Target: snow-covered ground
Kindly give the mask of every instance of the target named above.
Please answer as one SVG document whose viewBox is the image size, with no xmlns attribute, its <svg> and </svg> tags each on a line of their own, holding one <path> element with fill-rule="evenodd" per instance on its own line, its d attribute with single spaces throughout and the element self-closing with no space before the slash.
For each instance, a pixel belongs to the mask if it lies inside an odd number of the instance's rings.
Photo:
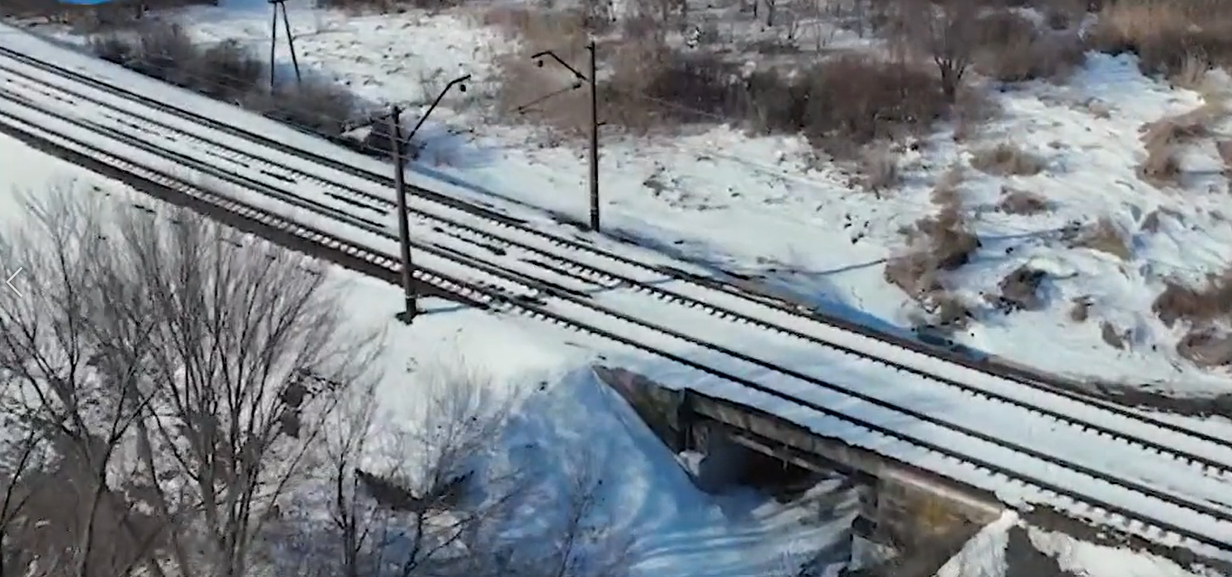
<svg viewBox="0 0 1232 577">
<path fill-rule="evenodd" d="M 1160 274 L 1195 274 L 1224 265 L 1232 233 L 1217 212 L 1218 197 L 1160 191 L 1137 180 L 1138 126 L 1169 113 L 1199 106 L 1198 94 L 1172 90 L 1142 77 L 1130 60 L 1095 57 L 1067 88 L 1039 86 L 998 96 L 1005 114 L 991 125 L 987 143 L 1009 138 L 1046 158 L 1049 169 L 1039 176 L 998 178 L 972 172 L 961 190 L 985 240 L 985 257 L 963 270 L 965 291 L 991 291 L 1006 272 L 1029 260 L 1052 274 L 1047 290 L 1050 309 L 989 320 L 975 327 L 965 342 L 996 353 L 1061 372 L 1184 385 L 1184 392 L 1227 390 L 1224 378 L 1196 371 L 1167 352 L 1175 338 L 1149 311 Z M 940 144 L 904 160 L 908 177 L 904 188 L 880 197 L 850 188 L 848 173 L 809 161 L 806 144 L 790 139 L 750 139 L 724 128 L 699 135 L 651 142 L 608 139 L 604 154 L 605 222 L 626 237 L 735 271 L 764 275 L 842 313 L 902 325 L 910 309 L 904 294 L 882 281 L 881 265 L 902 242 L 898 230 L 935 209 L 929 198 L 934 177 L 969 155 L 970 145 Z M 780 564 L 785 550 L 801 556 L 844 534 L 846 516 L 821 525 L 802 523 L 801 514 L 746 496 L 711 498 L 697 494 L 667 454 L 585 370 L 588 361 L 627 353 L 561 330 L 428 301 L 428 312 L 412 331 L 391 323 L 390 379 L 385 387 L 391 417 L 414 408 L 414 368 L 457 354 L 484 371 L 501 390 L 525 396 L 510 446 L 539 446 L 545 460 L 593 450 L 596 437 L 614 488 L 605 516 L 638 536 L 639 570 L 656 575 L 756 575 Z M 475 74 L 481 86 L 494 53 L 495 31 L 476 31 L 473 18 L 451 14 L 360 17 L 314 11 L 291 5 L 302 61 L 339 77 L 371 100 L 424 101 L 424 91 L 462 73 Z M 528 145 L 538 140 L 520 128 L 487 125 L 463 143 L 454 137 L 426 157 L 432 164 L 422 168 L 468 184 L 468 189 L 583 218 L 585 174 L 576 149 Z M 1153 234 L 1133 232 L 1133 254 L 1124 261 L 1089 249 L 1064 249 L 1051 234 L 1069 223 L 1109 216 L 1136 232 L 1145 216 L 1161 208 L 1177 222 Z M 258 46 L 266 42 L 267 4 L 190 12 L 196 33 L 213 38 L 242 38 Z M 355 298 L 355 323 L 388 323 L 398 299 L 394 288 L 339 272 Z M 81 172 L 0 140 L 4 166 L 21 166 L 18 185 L 38 188 L 50 173 L 62 177 Z M 992 210 L 1006 185 L 1039 191 L 1055 206 L 1047 214 L 1031 217 L 1002 215 Z M 1130 350 L 1116 350 L 1102 342 L 1098 323 L 1077 324 L 1069 319 L 1068 302 L 1090 296 L 1092 317 L 1135 329 Z M 1098 549 L 1070 541 L 1053 548 L 1071 560 L 1079 549 L 1107 564 Z M 1100 576 L 1084 552 L 1072 567 Z M 447 121 L 463 126 L 468 111 L 456 108 Z"/>
<path fill-rule="evenodd" d="M 1050 371 L 1183 393 L 1228 393 L 1230 381 L 1222 370 L 1202 370 L 1174 352 L 1182 329 L 1166 327 L 1150 308 L 1167 277 L 1194 282 L 1223 269 L 1232 253 L 1232 226 L 1221 211 L 1226 185 L 1213 144 L 1206 142 L 1185 153 L 1184 164 L 1190 172 L 1185 188 L 1157 188 L 1136 176 L 1143 153 L 1139 129 L 1146 123 L 1202 105 L 1202 96 L 1143 77 L 1132 58 L 1092 55 L 1064 86 L 1036 83 L 993 95 L 1001 111 L 975 138 L 956 145 L 944 126 L 921 152 L 905 152 L 900 160 L 904 184 L 880 196 L 852 187 L 850 172 L 816 160 L 807 143 L 797 138 L 751 138 L 725 127 L 671 139 L 605 138 L 602 166 L 605 226 L 622 237 L 732 271 L 761 277 L 831 311 L 878 326 L 909 326 L 918 306 L 883 278 L 884 263 L 904 245 L 901 229 L 938 209 L 929 197 L 938 179 L 953 166 L 969 166 L 972 152 L 1007 140 L 1043 159 L 1045 170 L 1034 176 L 993 176 L 969 168 L 959 190 L 964 210 L 984 244 L 976 259 L 957 273 L 954 293 L 976 307 L 979 321 L 955 338 L 964 344 Z M 497 124 L 484 110 L 484 94 L 495 80 L 493 59 L 514 44 L 497 29 L 480 25 L 480 11 L 362 16 L 324 11 L 289 1 L 300 61 L 317 74 L 333 76 L 370 101 L 425 103 L 449 79 L 472 73 L 472 89 L 463 100 L 451 96 L 434 118 L 455 129 L 428 149 L 425 168 L 467 184 L 470 189 L 585 219 L 585 170 L 580 149 L 572 145 L 547 146 L 531 129 Z M 242 2 L 183 13 L 193 33 L 205 39 L 237 39 L 265 51 L 268 44 L 268 5 Z M 1043 310 L 1000 314 L 984 302 L 1006 275 L 1023 265 L 1045 272 Z M 1120 255 L 1066 244 L 1061 234 L 1069 225 L 1107 219 L 1120 231 L 1128 252 Z M 1007 214 L 995 208 L 1008 189 L 1029 191 L 1047 200 L 1047 210 L 1035 215 Z M 830 47 L 853 42 L 848 36 L 830 34 Z M 1071 312 L 1081 305 L 1087 320 L 1075 321 Z M 1108 335 L 1119 335 L 1120 346 L 1108 344 Z"/>
</svg>

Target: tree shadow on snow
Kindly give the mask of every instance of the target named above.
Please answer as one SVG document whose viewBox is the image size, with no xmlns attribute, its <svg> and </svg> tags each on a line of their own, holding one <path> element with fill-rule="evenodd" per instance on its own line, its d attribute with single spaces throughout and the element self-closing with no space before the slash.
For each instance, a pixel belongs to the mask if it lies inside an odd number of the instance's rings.
<svg viewBox="0 0 1232 577">
<path fill-rule="evenodd" d="M 543 523 L 553 513 L 564 514 L 559 496 L 569 492 L 570 479 L 596 473 L 602 481 L 596 508 L 588 522 L 615 539 L 629 539 L 628 556 L 634 573 L 662 577 L 743 577 L 752 573 L 744 551 L 761 544 L 781 541 L 775 527 L 756 524 L 755 510 L 769 500 L 751 490 L 716 496 L 706 495 L 696 488 L 671 451 L 652 433 L 620 396 L 597 380 L 590 368 L 582 368 L 527 398 L 508 425 L 501 444 L 509 448 L 509 459 L 537 473 L 542 501 L 524 503 L 528 511 L 536 511 L 534 523 Z"/>
</svg>

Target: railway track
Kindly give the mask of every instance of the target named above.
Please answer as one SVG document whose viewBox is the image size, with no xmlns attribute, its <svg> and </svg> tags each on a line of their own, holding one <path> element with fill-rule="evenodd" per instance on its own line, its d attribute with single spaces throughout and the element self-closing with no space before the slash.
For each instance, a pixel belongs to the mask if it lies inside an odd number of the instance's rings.
<svg viewBox="0 0 1232 577">
<path fill-rule="evenodd" d="M 861 326 L 814 314 L 798 306 L 759 295 L 680 269 L 650 265 L 587 243 L 547 233 L 498 212 L 465 204 L 420 187 L 412 201 L 428 207 L 411 206 L 410 212 L 446 229 L 449 234 L 532 251 L 541 259 L 617 285 L 633 287 L 665 300 L 703 308 L 714 314 L 729 316 L 764 329 L 791 334 L 833 347 L 839 339 L 858 340 L 862 344 L 851 353 L 884 357 L 886 352 L 909 351 L 913 356 L 912 363 L 895 363 L 905 371 L 946 371 L 953 376 L 985 373 L 1018 385 L 1045 389 L 1059 396 L 1094 404 L 1119 417 L 1151 423 L 1161 429 L 1217 443 L 1232 443 L 1232 439 L 1224 438 L 1042 382 L 1038 375 L 1015 369 L 992 369 L 962 356 L 949 354 L 907 338 L 873 332 Z M 39 68 L 112 94 L 125 103 L 150 106 L 187 122 L 179 124 L 145 118 L 118 118 L 125 113 L 123 104 L 109 103 L 60 84 L 57 90 L 110 109 L 108 116 L 121 125 L 160 138 L 174 133 L 176 139 L 189 142 L 213 157 L 243 167 L 254 167 L 268 175 L 289 183 L 313 183 L 322 187 L 329 198 L 362 211 L 369 219 L 390 216 L 396 205 L 392 197 L 393 179 L 305 150 L 117 88 L 63 68 L 22 57 L 24 63 Z M 275 155 L 262 157 L 217 137 L 219 133 L 267 149 Z M 825 343 L 823 337 L 794 328 L 827 326 Z M 358 184 L 343 177 L 321 175 L 321 169 L 361 178 Z M 36 83 L 40 80 L 0 63 L 4 70 Z M 970 390 L 974 394 L 986 394 L 1015 402 L 996 390 Z M 672 279 L 681 289 L 661 288 L 664 278 Z M 769 315 L 781 320 L 771 323 L 758 318 L 758 314 Z M 214 135 L 192 132 L 206 126 Z M 11 57 L 14 53 L 0 48 L 0 54 Z M 52 92 L 48 97 L 63 98 Z M 505 237 L 492 231 L 503 230 Z"/>
<path fill-rule="evenodd" d="M 902 363 L 904 370 L 933 370 L 943 365 L 950 374 L 984 373 L 1006 382 L 1050 392 L 1057 396 L 1084 402 L 1122 418 L 1151 423 L 1159 429 L 1215 443 L 1232 443 L 1231 439 L 1157 417 L 1049 382 L 1041 375 L 1018 367 L 990 366 L 977 360 L 897 335 L 881 333 L 843 319 L 819 314 L 800 305 L 741 289 L 729 283 L 673 267 L 652 265 L 600 248 L 588 242 L 563 237 L 529 226 L 524 222 L 488 208 L 468 204 L 424 188 L 414 187 L 413 205 L 409 212 L 449 227 L 450 234 L 483 238 L 487 242 L 538 249 L 540 258 L 587 275 L 606 277 L 608 282 L 632 286 L 665 300 L 705 308 L 714 314 L 728 315 L 767 330 L 790 333 L 816 340 L 818 334 L 802 335 L 796 326 L 826 327 L 829 340 L 846 339 L 860 342 L 853 353 L 880 356 L 887 351 L 912 353 L 913 364 Z M 222 160 L 278 173 L 287 182 L 313 182 L 326 188 L 326 196 L 375 216 L 389 216 L 396 206 L 392 196 L 393 178 L 262 135 L 108 84 L 90 76 L 1 47 L 0 55 L 57 77 L 107 93 L 126 103 L 160 111 L 184 122 L 179 124 L 146 119 L 117 121 L 152 135 L 171 133 L 205 147 L 206 153 Z M 773 323 L 760 322 L 756 314 L 770 314 L 784 321 Z M 91 99 L 100 105 L 115 107 L 77 91 L 66 89 L 77 98 Z M 665 277 L 683 288 L 665 289 L 660 286 Z M 247 146 L 230 145 L 217 135 L 234 138 Z M 262 148 L 269 156 L 261 157 L 244 148 Z M 521 237 L 517 241 L 491 231 L 498 230 Z M 982 392 L 1014 402 L 993 389 Z M 214 136 L 193 132 L 207 127 Z M 4 63 L 7 72 L 22 74 Z M 123 104 L 113 110 L 123 115 Z M 331 176 L 320 176 L 323 171 L 335 173 Z M 571 255 L 562 259 L 560 250 Z"/>
<path fill-rule="evenodd" d="M 444 209 L 416 207 L 416 216 L 433 226 L 436 242 L 416 242 L 417 253 L 428 257 L 416 277 L 447 292 L 462 292 L 475 303 L 545 319 L 646 351 L 811 412 L 836 418 L 856 429 L 905 443 L 904 451 L 926 450 L 969 468 L 1013 479 L 1027 493 L 1038 491 L 1071 500 L 1070 513 L 1090 506 L 1209 548 L 1232 550 L 1232 505 L 1217 498 L 1219 488 L 1230 479 L 1231 456 L 1209 457 L 1228 449 L 1217 439 L 1159 426 L 1057 394 L 1046 404 L 999 384 L 978 383 L 932 373 L 952 370 L 936 359 L 914 359 L 910 364 L 842 343 L 828 342 L 821 326 L 760 300 L 756 302 L 692 278 L 679 290 L 650 284 L 662 280 L 662 271 L 586 245 L 523 228 L 508 219 L 475 214 L 445 204 L 458 214 L 443 214 Z M 40 117 L 39 123 L 5 105 L 4 117 L 37 132 L 40 126 L 60 126 L 59 134 L 43 127 L 43 137 L 93 151 L 136 173 L 151 172 L 147 165 L 126 160 L 140 151 L 176 166 L 186 167 L 245 190 L 254 190 L 288 207 L 360 230 L 373 242 L 355 242 L 278 215 L 285 211 L 258 207 L 237 198 L 213 194 L 227 211 L 280 217 L 279 229 L 297 228 L 316 237 L 322 250 L 368 251 L 385 270 L 397 270 L 392 258 L 366 247 L 394 241 L 380 217 L 393 203 L 386 197 L 307 171 L 280 177 L 273 160 L 226 144 L 223 139 L 164 123 L 157 130 L 173 133 L 176 140 L 191 140 L 199 152 L 231 160 L 237 166 L 222 170 L 165 146 L 143 141 L 113 126 L 59 113 L 9 88 L 2 95 Z M 979 406 L 973 414 L 1012 407 L 1034 421 L 1035 447 L 987 432 L 991 425 L 969 426 L 940 410 L 910 409 L 887 399 L 884 392 L 819 378 L 814 371 L 789 369 L 731 340 L 698 337 L 646 319 L 646 299 L 630 299 L 631 295 L 653 295 L 664 308 L 659 312 L 698 323 L 713 322 L 704 334 L 719 334 L 737 324 L 777 332 L 784 339 L 826 348 L 855 362 L 889 368 L 897 377 L 908 376 L 962 394 L 955 398 Z M 1041 447 L 1053 444 L 1046 431 L 1059 426 L 1101 452 L 1188 470 L 1184 482 L 1206 487 L 1206 497 L 1196 497 L 1125 474 L 1090 467 Z M 69 133 L 79 130 L 104 136 L 134 150 L 120 157 Z M 291 186 L 314 182 L 342 205 L 333 205 L 290 191 Z M 59 98 L 37 90 L 38 95 L 80 106 L 84 91 L 43 85 Z M 740 369 L 718 369 L 712 360 L 670 352 L 673 348 L 704 349 Z M 1007 462 L 1032 462 L 1054 472 L 1047 478 L 1025 474 Z M 1098 486 L 1129 499 L 1109 501 L 1073 486 Z M 151 119 L 132 116 L 129 127 L 151 134 Z M 597 298 L 597 291 L 622 291 L 626 300 Z M 1178 514 L 1202 527 L 1198 529 L 1165 520 Z M 752 381 L 750 374 L 779 379 L 774 387 Z M 602 264 L 577 256 L 585 251 L 604 260 Z M 1128 432 L 1128 420 L 1134 427 L 1153 426 L 1148 432 Z M 576 244 L 568 255 L 561 253 L 562 242 Z M 163 185 L 171 188 L 189 186 L 183 179 Z M 1168 444 L 1147 437 L 1174 436 Z M 210 196 L 197 186 L 195 199 Z M 441 269 L 455 269 L 450 275 L 433 275 Z M 863 404 L 864 410 L 833 410 Z M 1056 477 L 1069 477 L 1070 484 L 1058 484 Z M 927 369 L 911 363 L 939 363 Z M 768 321 L 769 309 L 781 316 Z M 8 62 L 0 67 L 13 74 Z"/>
</svg>

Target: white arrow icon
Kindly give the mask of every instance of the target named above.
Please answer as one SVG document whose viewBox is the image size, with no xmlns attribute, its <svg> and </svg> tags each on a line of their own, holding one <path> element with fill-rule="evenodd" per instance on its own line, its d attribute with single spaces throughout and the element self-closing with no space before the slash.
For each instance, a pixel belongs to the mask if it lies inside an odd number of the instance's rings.
<svg viewBox="0 0 1232 577">
<path fill-rule="evenodd" d="M 5 283 L 9 288 L 15 292 L 20 296 L 24 296 L 22 294 L 13 283 L 16 278 L 23 270 L 23 268 L 18 268 L 6 279 Z"/>
</svg>

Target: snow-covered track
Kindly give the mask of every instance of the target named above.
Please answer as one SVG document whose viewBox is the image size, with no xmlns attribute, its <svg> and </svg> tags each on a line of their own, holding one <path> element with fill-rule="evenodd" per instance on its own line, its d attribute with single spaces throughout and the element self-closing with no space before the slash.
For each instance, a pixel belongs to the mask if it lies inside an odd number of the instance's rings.
<svg viewBox="0 0 1232 577">
<path fill-rule="evenodd" d="M 984 488 L 1005 491 L 1007 482 L 1018 489 L 1010 492 L 1032 502 L 1048 503 L 1078 517 L 1093 517 L 1135 533 L 1161 531 L 1204 548 L 1232 550 L 1232 505 L 1188 495 L 1126 474 L 1093 468 L 1047 450 L 969 426 L 934 411 L 910 409 L 846 385 L 832 383 L 804 371 L 785 368 L 756 355 L 657 323 L 617 306 L 600 304 L 576 284 L 617 284 L 711 316 L 725 315 L 728 321 L 774 329 L 797 338 L 809 333 L 741 312 L 736 304 L 714 304 L 714 294 L 701 298 L 663 289 L 651 290 L 634 263 L 621 274 L 568 257 L 526 239 L 515 240 L 460 221 L 447 222 L 430 211 L 417 212 L 466 242 L 416 243 L 417 255 L 426 255 L 431 263 L 416 271 L 417 278 L 449 292 L 462 292 L 475 302 L 544 319 L 641 349 L 789 404 L 839 421 L 822 425 L 820 433 L 870 442 L 870 435 L 888 442 L 874 444 L 877 452 L 911 462 L 945 457 L 928 468 Z M 318 217 L 347 224 L 389 245 L 393 237 L 381 223 L 330 204 L 298 197 L 285 186 L 273 185 L 232 173 L 93 121 L 69 118 L 14 92 L 2 95 L 28 109 L 37 109 L 51 121 L 34 122 L 3 109 L 6 122 L 24 124 L 26 129 L 108 158 L 127 172 L 158 174 L 87 140 L 49 129 L 48 124 L 74 125 L 175 164 L 247 190 L 253 190 Z M 978 404 L 1008 403 L 1045 428 L 1061 423 L 1075 430 L 1073 439 L 1118 450 L 1130 449 L 1137 458 L 1169 457 L 1190 483 L 1209 484 L 1215 476 L 1227 478 L 1228 461 L 1185 452 L 1106 428 L 1096 428 L 1076 419 L 1062 420 L 1069 412 L 1047 413 L 1036 406 L 1014 403 L 986 394 L 970 398 Z M 387 254 L 305 225 L 279 211 L 263 210 L 232 198 L 228 210 L 282 219 L 282 229 L 297 228 L 299 235 L 316 235 L 321 250 L 367 251 L 386 278 L 396 278 L 396 263 Z M 737 361 L 743 376 L 645 342 L 678 341 Z M 530 259 L 494 259 L 475 252 L 481 239 L 555 262 L 552 269 Z M 747 377 L 759 371 L 774 374 L 795 387 L 766 386 Z M 952 387 L 967 383 L 947 383 L 923 371 L 901 366 L 894 369 Z M 848 350 L 849 354 L 885 366 L 884 360 Z M 442 267 L 459 271 L 451 276 L 436 274 Z M 182 179 L 163 186 L 194 186 Z"/>
</svg>

